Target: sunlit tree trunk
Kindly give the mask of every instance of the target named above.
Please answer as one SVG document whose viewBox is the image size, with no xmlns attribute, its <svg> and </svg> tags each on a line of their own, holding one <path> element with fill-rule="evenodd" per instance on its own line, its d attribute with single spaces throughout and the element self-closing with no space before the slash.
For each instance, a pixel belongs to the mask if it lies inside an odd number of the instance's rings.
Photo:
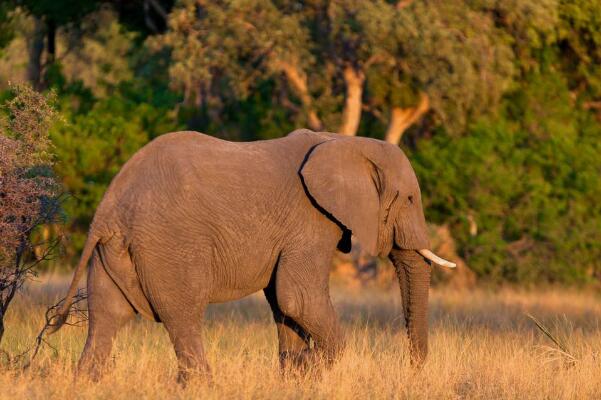
<svg viewBox="0 0 601 400">
<path fill-rule="evenodd" d="M 411 5 L 412 4 L 414 0 L 401 0 L 397 2 L 396 7 L 399 10 L 403 9 Z"/>
<path fill-rule="evenodd" d="M 345 104 L 343 112 L 342 123 L 339 130 L 340 134 L 351 136 L 355 136 L 359 127 L 361 117 L 363 85 L 365 78 L 363 72 L 349 65 L 345 67 L 343 74 L 346 87 L 346 93 Z"/>
<path fill-rule="evenodd" d="M 426 94 L 422 93 L 420 97 L 420 101 L 418 105 L 410 108 L 392 107 L 389 125 L 385 135 L 385 140 L 390 143 L 398 145 L 404 132 L 413 124 L 419 120 L 429 109 L 429 99 Z"/>
<path fill-rule="evenodd" d="M 309 91 L 306 74 L 299 68 L 292 64 L 284 62 L 280 62 L 279 65 L 290 84 L 297 93 L 307 114 L 309 127 L 313 130 L 318 131 L 323 130 L 323 125 L 315 109 L 314 110 L 312 99 Z"/>
</svg>

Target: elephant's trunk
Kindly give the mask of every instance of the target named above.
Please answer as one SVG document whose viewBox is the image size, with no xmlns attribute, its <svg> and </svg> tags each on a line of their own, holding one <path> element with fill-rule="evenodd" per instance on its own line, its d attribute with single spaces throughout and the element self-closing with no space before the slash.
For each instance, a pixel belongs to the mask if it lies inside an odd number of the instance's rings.
<svg viewBox="0 0 601 400">
<path fill-rule="evenodd" d="M 414 250 L 405 250 L 393 249 L 390 254 L 390 258 L 394 265 L 400 285 L 404 315 L 410 344 L 410 350 L 411 360 L 414 365 L 421 365 L 427 356 L 428 348 L 428 300 L 431 272 L 431 266 L 425 261 L 424 257 Z"/>
</svg>

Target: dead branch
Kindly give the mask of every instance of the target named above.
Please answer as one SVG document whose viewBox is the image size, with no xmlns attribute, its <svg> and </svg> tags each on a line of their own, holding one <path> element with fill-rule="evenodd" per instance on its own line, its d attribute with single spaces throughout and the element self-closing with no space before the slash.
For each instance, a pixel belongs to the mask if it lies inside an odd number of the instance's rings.
<svg viewBox="0 0 601 400">
<path fill-rule="evenodd" d="M 44 325 L 37 335 L 33 344 L 24 351 L 14 356 L 0 348 L 0 355 L 6 359 L 4 364 L 12 368 L 18 368 L 25 370 L 29 368 L 39 353 L 40 349 L 44 345 L 48 346 L 56 356 L 59 350 L 46 340 L 46 333 L 51 327 L 55 326 L 54 321 L 56 316 L 56 312 L 66 299 L 62 299 L 57 303 L 49 307 L 45 313 L 45 321 Z M 82 306 L 82 302 L 87 300 L 87 294 L 84 289 L 80 289 L 74 298 L 73 305 L 70 310 L 68 317 L 72 320 L 65 325 L 76 326 L 83 326 L 88 320 L 87 309 Z M 29 354 L 31 355 L 26 359 Z"/>
</svg>

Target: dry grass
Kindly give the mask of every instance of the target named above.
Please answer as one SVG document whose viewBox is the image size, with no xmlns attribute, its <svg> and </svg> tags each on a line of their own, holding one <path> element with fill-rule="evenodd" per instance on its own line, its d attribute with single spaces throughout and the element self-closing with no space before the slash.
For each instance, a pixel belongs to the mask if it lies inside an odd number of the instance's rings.
<svg viewBox="0 0 601 400">
<path fill-rule="evenodd" d="M 333 296 L 346 330 L 348 345 L 343 357 L 331 369 L 314 379 L 282 379 L 278 370 L 275 329 L 266 302 L 259 294 L 238 302 L 212 306 L 207 313 L 205 342 L 214 377 L 211 387 L 195 381 L 184 390 L 175 384 L 176 361 L 166 333 L 160 324 L 135 320 L 122 331 L 115 343 L 113 369 L 97 384 L 81 381 L 73 382 L 72 373 L 85 339 L 86 329 L 66 327 L 49 340 L 59 352 L 46 347 L 29 371 L 0 370 L 0 399 L 73 398 L 83 399 L 182 398 L 391 398 L 550 399 L 601 398 L 601 302 L 596 294 L 554 290 L 535 293 L 506 290 L 494 293 L 484 291 L 464 292 L 436 289 L 431 292 L 430 357 L 422 371 L 413 370 L 408 363 L 407 344 L 399 315 L 400 297 L 396 290 L 383 292 L 370 289 L 353 292 L 335 288 Z M 45 306 L 64 292 L 65 280 L 33 285 L 18 301 L 8 316 L 8 330 L 3 347 L 14 354 L 28 348 L 42 323 Z M 577 361 L 570 362 L 525 314 L 534 315 Z"/>
</svg>

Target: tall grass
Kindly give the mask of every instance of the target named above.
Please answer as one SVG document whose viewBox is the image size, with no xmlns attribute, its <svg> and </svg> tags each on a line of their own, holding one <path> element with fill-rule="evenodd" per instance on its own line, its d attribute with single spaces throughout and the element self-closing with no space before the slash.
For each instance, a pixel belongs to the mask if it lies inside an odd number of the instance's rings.
<svg viewBox="0 0 601 400">
<path fill-rule="evenodd" d="M 48 340 L 57 351 L 45 346 L 31 368 L 24 372 L 13 369 L 0 370 L 0 399 L 76 398 L 80 399 L 189 398 L 286 398 L 337 399 L 341 398 L 476 399 L 592 399 L 601 397 L 601 300 L 594 294 L 551 290 L 532 292 L 505 290 L 494 293 L 481 290 L 466 292 L 438 289 L 431 291 L 430 355 L 423 369 L 415 370 L 410 365 L 400 309 L 400 297 L 396 290 L 383 291 L 373 288 L 354 291 L 334 287 L 333 298 L 341 316 L 347 337 L 347 347 L 342 357 L 333 367 L 314 378 L 282 378 L 278 369 L 276 334 L 269 309 L 261 295 L 255 295 L 238 302 L 211 306 L 207 312 L 204 339 L 213 374 L 212 385 L 192 381 L 185 389 L 176 385 L 176 360 L 166 332 L 160 324 L 139 320 L 131 322 L 120 333 L 114 345 L 112 368 L 99 383 L 73 380 L 73 372 L 85 339 L 86 328 L 65 327 Z M 27 350 L 42 324 L 45 307 L 63 293 L 65 282 L 61 280 L 32 285 L 8 315 L 4 349 L 14 354 Z M 564 359 L 549 351 L 554 345 L 527 315 L 532 315 L 579 360 L 567 365 Z"/>
</svg>

